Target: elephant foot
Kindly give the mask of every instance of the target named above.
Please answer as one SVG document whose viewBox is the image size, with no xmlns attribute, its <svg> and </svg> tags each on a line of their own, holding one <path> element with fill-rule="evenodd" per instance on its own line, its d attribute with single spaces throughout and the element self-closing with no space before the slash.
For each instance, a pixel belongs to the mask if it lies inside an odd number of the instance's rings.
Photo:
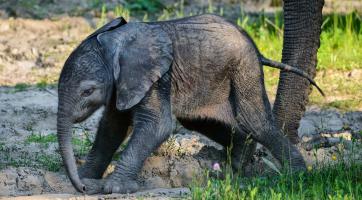
<svg viewBox="0 0 362 200">
<path fill-rule="evenodd" d="M 89 195 L 103 193 L 103 194 L 120 193 L 120 194 L 131 193 L 136 192 L 139 188 L 138 184 L 136 180 L 126 179 L 115 179 L 111 178 L 107 179 L 95 179 L 83 178 L 81 180 L 85 187 L 86 188 L 85 193 Z"/>
<path fill-rule="evenodd" d="M 85 193 L 89 195 L 94 194 L 102 193 L 103 192 L 103 188 L 105 183 L 105 180 L 101 179 L 92 179 L 85 178 L 81 179 L 81 180 L 83 184 L 84 184 L 86 189 L 85 188 Z"/>
<path fill-rule="evenodd" d="M 111 178 L 107 180 L 106 181 L 103 188 L 103 193 L 107 194 L 114 193 L 121 193 L 123 194 L 127 193 L 131 193 L 136 192 L 139 188 L 138 184 L 136 180 L 128 179 Z"/>
</svg>

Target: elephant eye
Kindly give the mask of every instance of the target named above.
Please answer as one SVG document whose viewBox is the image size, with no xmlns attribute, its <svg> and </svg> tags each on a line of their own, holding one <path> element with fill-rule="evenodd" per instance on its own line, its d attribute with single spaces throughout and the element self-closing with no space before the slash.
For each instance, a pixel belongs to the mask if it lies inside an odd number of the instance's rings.
<svg viewBox="0 0 362 200">
<path fill-rule="evenodd" d="M 87 97 L 91 95 L 94 91 L 94 88 L 89 88 L 91 89 L 87 89 L 82 92 L 81 96 L 83 97 Z"/>
</svg>

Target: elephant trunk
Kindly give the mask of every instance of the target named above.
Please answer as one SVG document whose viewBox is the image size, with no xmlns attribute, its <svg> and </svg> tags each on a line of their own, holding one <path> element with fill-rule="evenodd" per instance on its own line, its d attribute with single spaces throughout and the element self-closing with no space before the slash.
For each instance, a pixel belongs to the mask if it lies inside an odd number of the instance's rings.
<svg viewBox="0 0 362 200">
<path fill-rule="evenodd" d="M 76 189 L 80 192 L 85 192 L 85 187 L 82 183 L 79 177 L 76 164 L 72 145 L 71 141 L 72 137 L 72 123 L 69 116 L 63 114 L 61 113 L 58 108 L 57 127 L 57 135 L 58 137 L 59 147 L 65 168 L 71 181 L 71 182 Z"/>
<path fill-rule="evenodd" d="M 306 72 L 313 77 L 315 76 L 317 60 L 317 53 L 320 43 L 320 37 L 322 18 L 322 8 L 324 4 L 324 0 L 284 0 L 284 20 L 285 24 L 283 49 L 282 56 L 282 62 L 299 68 Z M 308 96 L 311 91 L 310 83 L 305 79 L 294 74 L 283 71 L 280 71 L 280 77 L 276 99 L 274 104 L 273 113 L 279 128 L 283 129 L 290 140 L 294 143 L 298 142 L 298 137 L 297 130 L 299 126 L 299 123 L 305 111 L 305 107 L 308 102 Z"/>
</svg>

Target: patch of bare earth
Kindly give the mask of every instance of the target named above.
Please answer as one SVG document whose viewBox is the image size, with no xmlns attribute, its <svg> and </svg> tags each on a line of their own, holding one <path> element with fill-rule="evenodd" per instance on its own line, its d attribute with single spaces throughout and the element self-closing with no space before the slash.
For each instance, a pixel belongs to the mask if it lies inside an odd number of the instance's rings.
<svg viewBox="0 0 362 200">
<path fill-rule="evenodd" d="M 92 30 L 84 18 L 63 18 L 53 21 L 49 20 L 13 19 L 6 20 L 0 19 L 0 85 L 13 85 L 20 83 L 34 84 L 41 81 L 54 82 L 57 80 L 59 72 L 65 60 L 70 53 L 80 41 L 81 39 L 86 37 Z"/>
</svg>

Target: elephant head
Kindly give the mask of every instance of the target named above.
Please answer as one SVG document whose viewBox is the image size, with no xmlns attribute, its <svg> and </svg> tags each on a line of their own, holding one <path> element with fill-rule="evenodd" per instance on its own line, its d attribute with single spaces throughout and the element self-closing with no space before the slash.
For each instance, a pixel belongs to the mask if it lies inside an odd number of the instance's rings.
<svg viewBox="0 0 362 200">
<path fill-rule="evenodd" d="M 78 122 L 82 121 L 92 114 L 96 110 L 109 100 L 112 88 L 112 81 L 113 79 L 108 72 L 110 70 L 104 62 L 101 56 L 101 51 L 100 46 L 96 40 L 96 36 L 101 33 L 118 27 L 127 23 L 122 17 L 107 24 L 96 31 L 85 40 L 74 50 L 65 63 L 60 76 L 58 88 L 58 98 L 57 129 L 59 146 L 66 169 L 72 183 L 78 191 L 84 191 L 84 187 L 79 179 L 76 168 L 73 150 L 71 143 L 72 124 Z"/>
<path fill-rule="evenodd" d="M 84 192 L 85 188 L 80 179 L 75 162 L 74 153 L 71 144 L 72 124 L 82 122 L 103 105 L 108 105 L 114 93 L 116 97 L 116 108 L 121 111 L 128 109 L 139 103 L 154 82 L 158 80 L 169 68 L 172 59 L 170 54 L 172 47 L 169 37 L 158 27 L 140 23 L 132 23 L 126 24 L 124 19 L 120 18 L 110 22 L 92 34 L 77 47 L 71 54 L 65 63 L 59 79 L 58 94 L 59 98 L 57 120 L 57 132 L 60 150 L 66 170 L 74 187 L 79 191 Z"/>
</svg>

